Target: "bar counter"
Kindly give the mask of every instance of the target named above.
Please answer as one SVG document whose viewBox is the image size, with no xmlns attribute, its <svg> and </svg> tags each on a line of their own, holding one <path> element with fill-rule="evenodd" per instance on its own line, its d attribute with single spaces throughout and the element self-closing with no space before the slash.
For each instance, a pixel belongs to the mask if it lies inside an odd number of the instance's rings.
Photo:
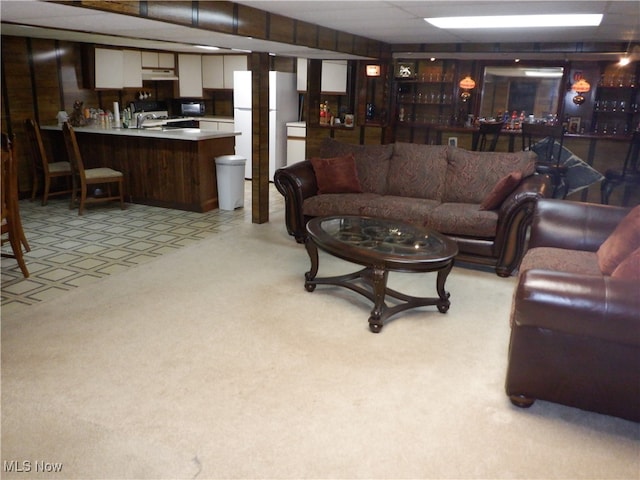
<svg viewBox="0 0 640 480">
<path fill-rule="evenodd" d="M 92 127 L 74 127 L 85 168 L 109 167 L 123 172 L 125 200 L 130 203 L 137 203 L 196 212 L 205 212 L 218 207 L 215 157 L 235 153 L 235 132 L 210 131 L 191 128 L 169 130 L 155 129 L 107 129 Z M 64 143 L 60 126 L 42 126 L 43 137 L 49 140 L 53 152 L 64 152 Z"/>
</svg>

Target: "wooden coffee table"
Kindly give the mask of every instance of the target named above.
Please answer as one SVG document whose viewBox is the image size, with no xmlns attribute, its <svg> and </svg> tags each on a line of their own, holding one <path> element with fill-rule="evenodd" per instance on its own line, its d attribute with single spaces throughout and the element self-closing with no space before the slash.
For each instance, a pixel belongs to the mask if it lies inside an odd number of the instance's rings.
<svg viewBox="0 0 640 480">
<path fill-rule="evenodd" d="M 434 231 L 420 228 L 401 222 L 361 216 L 314 217 L 307 224 L 307 235 L 305 246 L 311 261 L 311 270 L 305 274 L 305 289 L 311 293 L 319 285 L 324 284 L 342 286 L 363 295 L 374 303 L 369 319 L 370 331 L 379 333 L 387 319 L 405 310 L 423 306 L 436 306 L 441 313 L 446 313 L 450 307 L 449 294 L 445 289 L 445 281 L 453 266 L 458 250 L 456 242 Z M 415 297 L 387 288 L 388 275 L 390 271 L 407 272 L 438 272 L 436 284 L 437 297 Z M 341 259 L 361 265 L 366 268 L 350 274 L 316 279 L 319 267 L 318 248 Z M 388 305 L 385 300 L 386 296 L 394 298 L 395 305 Z"/>
</svg>

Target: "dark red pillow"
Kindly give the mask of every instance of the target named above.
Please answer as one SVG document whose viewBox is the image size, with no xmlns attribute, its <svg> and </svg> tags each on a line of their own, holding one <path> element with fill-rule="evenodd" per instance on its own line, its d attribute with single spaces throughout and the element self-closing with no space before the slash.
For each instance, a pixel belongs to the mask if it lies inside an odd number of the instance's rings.
<svg viewBox="0 0 640 480">
<path fill-rule="evenodd" d="M 498 208 L 506 198 L 520 183 L 522 179 L 522 173 L 518 171 L 515 171 L 510 173 L 498 181 L 490 193 L 485 197 L 480 206 L 480 210 L 492 210 Z"/>
<path fill-rule="evenodd" d="M 601 271 L 604 275 L 611 275 L 618 265 L 635 250 L 640 247 L 640 205 L 631 210 L 622 220 L 615 229 L 601 245 L 597 252 L 598 263 Z"/>
<path fill-rule="evenodd" d="M 329 158 L 311 158 L 312 166 L 314 170 L 318 187 L 318 194 L 337 193 L 362 193 L 362 189 L 359 180 L 356 168 L 355 157 L 352 153 L 344 156 Z"/>
<path fill-rule="evenodd" d="M 640 282 L 640 248 L 638 248 L 628 256 L 616 267 L 611 276 L 613 278 L 615 278 Z"/>
</svg>

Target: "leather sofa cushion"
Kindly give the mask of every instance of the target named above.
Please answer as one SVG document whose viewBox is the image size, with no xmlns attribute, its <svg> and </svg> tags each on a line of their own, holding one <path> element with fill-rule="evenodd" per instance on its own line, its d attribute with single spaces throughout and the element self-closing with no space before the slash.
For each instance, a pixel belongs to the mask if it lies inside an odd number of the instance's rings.
<svg viewBox="0 0 640 480">
<path fill-rule="evenodd" d="M 622 220 L 611 234 L 602 244 L 597 251 L 598 262 L 602 273 L 606 275 L 611 275 L 618 265 L 635 250 L 640 247 L 640 205 L 631 210 Z"/>
<path fill-rule="evenodd" d="M 310 160 L 315 174 L 318 187 L 318 194 L 337 193 L 362 193 L 362 191 L 355 164 L 355 158 L 353 154 L 348 154 L 343 156 L 328 158 L 311 158 Z"/>
<path fill-rule="evenodd" d="M 535 170 L 536 154 L 530 151 L 524 151 L 511 153 L 495 152 L 477 152 L 449 146 L 443 202 L 453 202 L 479 204 L 487 197 L 497 183 L 504 177 L 513 172 L 520 172 L 523 178 L 533 174 Z"/>
<path fill-rule="evenodd" d="M 327 158 L 343 156 L 352 153 L 355 158 L 356 168 L 361 187 L 363 192 L 382 194 L 386 194 L 389 164 L 393 151 L 393 144 L 381 145 L 360 145 L 343 143 L 329 137 L 327 137 L 322 140 L 320 147 L 321 156 Z"/>
<path fill-rule="evenodd" d="M 532 269 L 539 269 L 564 272 L 567 273 L 602 276 L 598 265 L 596 252 L 573 250 L 551 247 L 537 247 L 528 250 L 522 260 L 520 267 L 520 273 Z"/>
<path fill-rule="evenodd" d="M 395 143 L 389 167 L 387 186 L 387 194 L 396 196 L 429 199 L 441 201 L 444 190 L 444 185 L 447 162 L 447 146 L 440 146 L 404 143 Z"/>
</svg>

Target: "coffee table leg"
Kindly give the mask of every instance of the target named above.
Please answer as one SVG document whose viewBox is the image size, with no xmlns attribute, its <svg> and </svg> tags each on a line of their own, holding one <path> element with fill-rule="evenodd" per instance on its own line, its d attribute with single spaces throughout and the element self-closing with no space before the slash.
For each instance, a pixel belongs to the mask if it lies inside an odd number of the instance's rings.
<svg viewBox="0 0 640 480">
<path fill-rule="evenodd" d="M 369 324 L 370 330 L 374 333 L 379 333 L 383 326 L 382 316 L 386 307 L 385 301 L 385 297 L 388 274 L 388 270 L 374 266 L 371 270 L 372 274 L 372 283 L 374 298 L 374 307 L 369 318 Z"/>
<path fill-rule="evenodd" d="M 453 259 L 448 265 L 448 266 L 439 271 L 437 275 L 437 292 L 440 300 L 437 305 L 438 310 L 442 313 L 446 313 L 450 307 L 450 303 L 449 299 L 450 295 L 449 292 L 445 291 L 445 283 L 448 276 L 453 266 Z"/>
<path fill-rule="evenodd" d="M 318 272 L 319 261 L 318 258 L 318 250 L 316 246 L 311 239 L 307 236 L 305 240 L 305 247 L 309 256 L 311 263 L 311 267 L 310 271 L 305 273 L 305 289 L 310 292 L 314 291 L 317 286 L 314 284 L 308 283 L 313 280 L 316 276 Z"/>
</svg>

